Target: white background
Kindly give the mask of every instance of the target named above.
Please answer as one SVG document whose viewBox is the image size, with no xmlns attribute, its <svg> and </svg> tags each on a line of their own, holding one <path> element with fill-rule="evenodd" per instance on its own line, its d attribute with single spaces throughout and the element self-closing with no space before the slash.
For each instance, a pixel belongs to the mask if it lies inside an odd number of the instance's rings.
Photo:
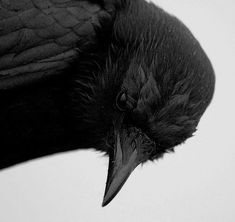
<svg viewBox="0 0 235 222">
<path fill-rule="evenodd" d="M 132 221 L 139 222 L 145 221 L 150 222 L 189 222 L 235 222 L 235 121 L 235 34 L 235 0 L 160 0 L 155 1 L 166 10 L 181 19 L 190 29 L 198 39 L 212 61 L 217 76 L 216 91 L 213 102 L 200 122 L 198 131 L 195 136 L 177 149 L 175 154 L 166 155 L 164 159 L 154 163 L 149 163 L 136 169 L 115 199 L 106 207 L 102 209 L 101 205 L 105 184 L 108 160 L 100 154 L 90 151 L 80 151 L 57 155 L 23 164 L 0 172 L 0 222 L 58 222 L 115 221 L 128 222 Z"/>
</svg>

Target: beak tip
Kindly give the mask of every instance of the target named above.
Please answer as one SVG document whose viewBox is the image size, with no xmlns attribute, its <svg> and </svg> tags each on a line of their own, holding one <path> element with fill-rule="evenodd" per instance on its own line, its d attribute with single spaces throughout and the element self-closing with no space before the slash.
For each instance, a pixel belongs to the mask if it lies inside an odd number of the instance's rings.
<svg viewBox="0 0 235 222">
<path fill-rule="evenodd" d="M 102 207 L 105 207 L 107 205 L 106 202 L 103 201 L 102 203 Z"/>
<path fill-rule="evenodd" d="M 110 202 L 110 201 L 106 199 L 106 197 L 103 198 L 102 207 L 103 207 L 107 206 Z"/>
</svg>

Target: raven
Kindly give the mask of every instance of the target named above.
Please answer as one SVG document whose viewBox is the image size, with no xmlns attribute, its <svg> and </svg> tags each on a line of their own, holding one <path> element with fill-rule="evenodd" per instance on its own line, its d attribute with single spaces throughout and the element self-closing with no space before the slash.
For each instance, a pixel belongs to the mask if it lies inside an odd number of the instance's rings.
<svg viewBox="0 0 235 222">
<path fill-rule="evenodd" d="M 119 191 L 131 173 L 138 165 L 150 160 L 155 160 L 162 157 L 164 153 L 174 151 L 174 147 L 182 143 L 195 132 L 201 117 L 211 101 L 214 93 L 215 77 L 211 63 L 199 43 L 185 25 L 175 17 L 156 6 L 143 0 L 45 0 L 33 0 L 15 1 L 1 2 L 0 21 L 0 131 L 0 164 L 1 168 L 42 156 L 65 151 L 84 148 L 94 148 L 109 155 L 109 167 L 103 205 L 107 205 Z"/>
</svg>

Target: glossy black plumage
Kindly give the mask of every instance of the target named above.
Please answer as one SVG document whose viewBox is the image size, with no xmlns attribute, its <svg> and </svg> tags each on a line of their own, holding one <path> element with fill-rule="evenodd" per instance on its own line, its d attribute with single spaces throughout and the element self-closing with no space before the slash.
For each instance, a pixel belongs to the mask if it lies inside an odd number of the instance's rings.
<svg viewBox="0 0 235 222">
<path fill-rule="evenodd" d="M 109 170 L 103 206 L 109 203 L 121 188 L 130 174 L 138 164 L 161 157 L 166 152 L 172 151 L 176 145 L 180 144 L 193 135 L 202 115 L 212 99 L 215 81 L 213 69 L 209 60 L 198 42 L 187 28 L 177 19 L 151 3 L 141 0 L 131 1 L 122 1 L 90 1 L 90 4 L 95 4 L 110 15 L 99 17 L 99 26 L 94 26 L 95 34 L 92 41 L 87 41 L 84 48 L 78 52 L 74 58 L 57 74 L 48 75 L 44 78 L 37 78 L 31 83 L 14 85 L 14 87 L 3 87 L 0 95 L 2 106 L 0 113 L 1 133 L 1 153 L 0 166 L 5 167 L 25 160 L 63 151 L 87 147 L 93 147 L 108 154 L 110 158 Z M 85 44 L 80 42 L 77 48 Z"/>
</svg>

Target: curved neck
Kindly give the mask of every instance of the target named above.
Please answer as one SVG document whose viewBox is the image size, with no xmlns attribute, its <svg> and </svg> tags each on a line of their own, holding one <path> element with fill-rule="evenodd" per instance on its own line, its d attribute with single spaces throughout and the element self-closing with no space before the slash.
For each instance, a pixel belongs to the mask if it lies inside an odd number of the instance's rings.
<svg viewBox="0 0 235 222">
<path fill-rule="evenodd" d="M 18 163 L 56 153 L 76 149 L 84 146 L 75 135 L 75 134 L 65 111 L 66 101 L 65 97 L 66 93 L 61 81 L 56 82 L 52 80 L 52 83 L 43 83 L 43 85 L 37 85 L 26 87 L 24 89 L 1 92 L 0 97 L 0 169 L 11 166 Z"/>
</svg>

